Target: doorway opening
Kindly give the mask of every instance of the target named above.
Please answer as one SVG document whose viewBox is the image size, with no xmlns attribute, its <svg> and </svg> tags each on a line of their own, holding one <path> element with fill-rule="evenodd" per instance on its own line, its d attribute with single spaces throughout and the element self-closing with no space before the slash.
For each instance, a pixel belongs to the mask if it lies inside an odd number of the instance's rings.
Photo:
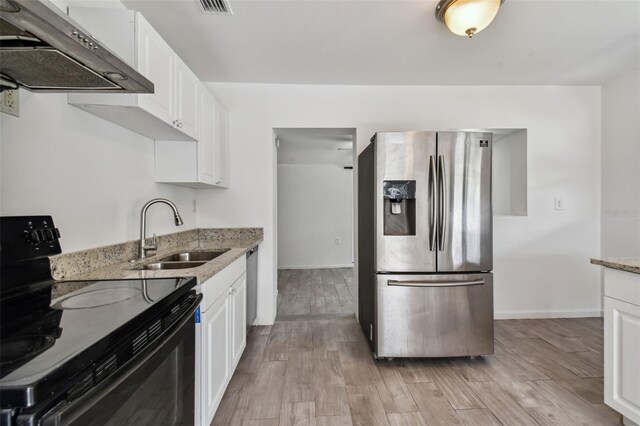
<svg viewBox="0 0 640 426">
<path fill-rule="evenodd" d="M 355 128 L 278 128 L 274 129 L 277 151 L 277 244 L 278 288 L 276 320 L 352 316 L 357 308 L 357 293 L 354 275 L 354 186 Z"/>
</svg>

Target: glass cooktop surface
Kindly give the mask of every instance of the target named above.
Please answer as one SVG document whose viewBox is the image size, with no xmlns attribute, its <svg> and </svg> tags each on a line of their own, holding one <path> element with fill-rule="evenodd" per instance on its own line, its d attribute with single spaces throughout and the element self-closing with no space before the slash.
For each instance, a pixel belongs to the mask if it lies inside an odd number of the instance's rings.
<svg viewBox="0 0 640 426">
<path fill-rule="evenodd" d="M 3 314 L 0 359 L 0 387 L 21 387 L 36 382 L 73 358 L 82 355 L 91 347 L 96 355 L 108 348 L 108 337 L 115 339 L 118 329 L 150 309 L 158 302 L 186 285 L 191 289 L 195 284 L 194 278 L 168 278 L 164 279 L 143 279 L 108 281 L 74 282 L 53 282 L 21 296 L 2 301 Z M 52 301 L 51 294 L 64 294 Z M 85 362 L 91 362 L 89 353 Z"/>
</svg>

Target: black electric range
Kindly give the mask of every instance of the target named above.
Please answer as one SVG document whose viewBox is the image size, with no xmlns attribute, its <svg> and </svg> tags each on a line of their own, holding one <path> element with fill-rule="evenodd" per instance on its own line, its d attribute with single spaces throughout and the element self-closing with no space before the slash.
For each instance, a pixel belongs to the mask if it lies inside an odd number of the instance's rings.
<svg viewBox="0 0 640 426">
<path fill-rule="evenodd" d="M 59 411 L 83 399 L 103 383 L 111 382 L 138 361 L 151 353 L 189 316 L 194 317 L 200 298 L 193 289 L 196 283 L 195 278 L 139 279 L 111 281 L 61 282 L 52 280 L 48 256 L 60 253 L 60 232 L 56 229 L 50 216 L 0 217 L 0 259 L 2 267 L 0 278 L 0 424 L 71 424 L 60 420 L 61 414 L 54 423 L 42 420 Z"/>
</svg>

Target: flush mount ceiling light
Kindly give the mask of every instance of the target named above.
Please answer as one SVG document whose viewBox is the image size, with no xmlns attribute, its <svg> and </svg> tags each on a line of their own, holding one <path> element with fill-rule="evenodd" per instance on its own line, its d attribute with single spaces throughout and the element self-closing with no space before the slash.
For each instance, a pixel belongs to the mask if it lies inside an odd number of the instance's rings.
<svg viewBox="0 0 640 426">
<path fill-rule="evenodd" d="M 486 28 L 492 22 L 504 0 L 441 0 L 436 8 L 436 16 L 440 21 L 444 22 L 451 32 L 458 35 L 471 37 Z"/>
</svg>

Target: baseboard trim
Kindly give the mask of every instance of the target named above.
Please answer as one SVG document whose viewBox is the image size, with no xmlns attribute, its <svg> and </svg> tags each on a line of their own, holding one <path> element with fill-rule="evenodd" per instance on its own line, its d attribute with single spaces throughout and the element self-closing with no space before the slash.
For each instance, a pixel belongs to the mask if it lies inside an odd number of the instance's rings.
<svg viewBox="0 0 640 426">
<path fill-rule="evenodd" d="M 500 320 L 505 319 L 535 319 L 558 318 L 574 318 L 597 317 L 602 317 L 603 313 L 602 310 L 581 310 L 577 311 L 527 311 L 505 312 L 494 312 L 494 319 Z"/>
<path fill-rule="evenodd" d="M 320 265 L 298 266 L 280 266 L 279 265 L 278 270 L 283 270 L 287 269 L 291 270 L 312 269 L 327 269 L 348 268 L 352 268 L 355 266 L 352 264 L 340 264 L 338 265 Z"/>
<path fill-rule="evenodd" d="M 253 326 L 264 326 L 273 325 L 275 322 L 275 318 L 271 318 L 271 319 L 258 316 L 257 316 L 252 325 Z"/>
<path fill-rule="evenodd" d="M 590 311 L 536 311 L 502 312 L 498 312 L 494 314 L 494 320 L 520 319 L 541 319 L 564 318 L 576 318 L 599 317 L 603 317 L 603 312 L 600 310 L 592 310 Z M 253 324 L 254 326 L 265 325 L 273 325 L 275 321 L 275 318 L 270 319 L 257 317 Z"/>
</svg>

